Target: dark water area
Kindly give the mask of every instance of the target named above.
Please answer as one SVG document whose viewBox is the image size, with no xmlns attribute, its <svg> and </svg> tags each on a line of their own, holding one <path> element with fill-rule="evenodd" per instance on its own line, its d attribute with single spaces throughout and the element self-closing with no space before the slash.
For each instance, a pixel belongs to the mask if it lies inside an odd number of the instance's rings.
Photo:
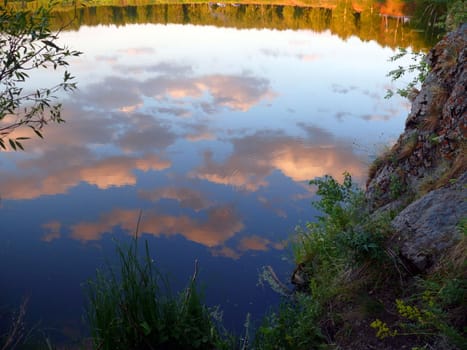
<svg viewBox="0 0 467 350">
<path fill-rule="evenodd" d="M 79 338 L 87 334 L 83 322 L 83 284 L 107 263 L 115 260 L 114 239 L 128 243 L 135 231 L 139 214 L 142 210 L 141 239 L 147 239 L 154 259 L 161 271 L 167 274 L 174 290 L 183 289 L 192 274 L 195 259 L 200 265 L 199 281 L 208 304 L 221 306 L 226 327 L 241 332 L 247 312 L 257 321 L 269 308 L 277 306 L 281 297 L 259 281 L 260 270 L 269 264 L 286 284 L 294 263 L 288 243 L 296 226 L 312 220 L 315 213 L 310 204 L 315 196 L 307 181 L 328 174 L 339 178 L 347 170 L 362 184 L 370 161 L 400 135 L 408 110 L 408 103 L 400 98 L 384 99 L 387 88 L 393 87 L 386 73 L 395 67 L 388 61 L 397 46 L 424 46 L 398 18 L 356 16 L 337 18 L 334 10 L 284 7 L 280 10 L 269 6 L 249 7 L 214 8 L 204 5 L 184 7 L 150 5 L 134 7 L 101 7 L 81 9 L 79 25 L 61 34 L 62 42 L 85 53 L 70 63 L 80 90 L 63 98 L 64 124 L 46 126 L 43 140 L 35 138 L 25 144 L 26 152 L 0 152 L 0 302 L 6 307 L 18 306 L 25 295 L 30 297 L 28 317 L 54 337 Z M 31 87 L 52 85 L 59 77 L 49 71 L 34 72 Z M 215 21 L 226 24 L 243 11 L 239 24 L 218 26 Z M 386 28 L 395 28 L 390 45 Z M 371 35 L 362 29 L 379 27 Z M 262 8 L 269 15 L 256 19 Z M 309 25 L 296 24 L 306 16 Z"/>
</svg>

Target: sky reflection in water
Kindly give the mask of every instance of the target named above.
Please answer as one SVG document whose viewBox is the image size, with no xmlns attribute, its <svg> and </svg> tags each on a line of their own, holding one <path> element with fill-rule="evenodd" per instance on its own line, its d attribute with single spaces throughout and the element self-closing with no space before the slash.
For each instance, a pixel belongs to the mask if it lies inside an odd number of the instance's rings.
<svg viewBox="0 0 467 350">
<path fill-rule="evenodd" d="M 1 233 L 0 263 L 4 284 L 0 296 L 4 301 L 17 303 L 21 295 L 31 294 L 31 314 L 69 333 L 78 326 L 82 307 L 81 285 L 111 254 L 113 247 L 110 237 L 126 237 L 134 231 L 140 209 L 144 211 L 140 230 L 150 241 L 156 261 L 171 277 L 175 289 L 182 287 L 192 271 L 194 259 L 199 258 L 208 303 L 221 305 L 227 325 L 239 329 L 248 311 L 256 317 L 279 298 L 266 287 L 257 286 L 258 272 L 263 265 L 272 265 L 286 282 L 291 269 L 290 254 L 283 246 L 296 225 L 313 217 L 310 201 L 314 192 L 306 185 L 309 179 L 327 174 L 340 178 L 343 171 L 349 171 L 362 182 L 371 156 L 401 133 L 408 106 L 401 99 L 383 99 L 390 80 L 384 75 L 392 68 L 387 61 L 393 51 L 354 37 L 344 41 L 328 32 L 318 34 L 311 31 L 242 30 L 184 25 L 129 25 L 122 27 L 82 27 L 76 32 L 63 33 L 62 40 L 85 54 L 71 63 L 80 90 L 65 101 L 63 113 L 66 124 L 47 126 L 44 140 L 34 139 L 26 144 L 27 152 L 0 154 Z M 54 76 L 40 71 L 35 77 L 39 84 L 52 84 Z"/>
</svg>

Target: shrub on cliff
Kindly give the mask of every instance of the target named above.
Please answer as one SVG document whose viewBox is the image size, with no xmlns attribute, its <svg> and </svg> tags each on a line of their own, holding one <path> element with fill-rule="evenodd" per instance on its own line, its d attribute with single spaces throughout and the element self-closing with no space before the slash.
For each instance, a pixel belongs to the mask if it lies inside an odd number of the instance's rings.
<svg viewBox="0 0 467 350">
<path fill-rule="evenodd" d="M 324 274 L 328 276 L 343 273 L 349 269 L 370 263 L 384 263 L 387 259 L 387 253 L 382 244 L 390 231 L 389 220 L 389 214 L 382 216 L 371 216 L 365 202 L 363 191 L 353 184 L 351 174 L 345 173 L 342 185 L 330 176 L 310 181 L 311 185 L 317 186 L 316 194 L 321 198 L 312 204 L 322 213 L 315 222 L 307 223 L 305 228 L 299 229 L 297 242 L 294 246 L 296 262 L 308 266 L 310 275 L 314 278 L 322 278 L 317 276 Z"/>
<path fill-rule="evenodd" d="M 302 291 L 295 294 L 293 298 L 283 304 L 278 313 L 269 315 L 259 329 L 257 335 L 258 348 L 271 349 L 303 349 L 318 348 L 328 343 L 333 343 L 337 331 L 337 325 L 343 323 L 335 309 L 339 309 L 355 296 L 355 291 L 364 289 L 370 285 L 374 287 L 384 279 L 398 276 L 394 254 L 384 247 L 384 242 L 390 233 L 389 216 L 371 216 L 366 206 L 363 193 L 353 182 L 350 174 L 345 173 L 342 184 L 330 176 L 310 181 L 311 185 L 317 186 L 316 194 L 321 197 L 313 204 L 321 213 L 314 222 L 307 223 L 305 227 L 298 229 L 293 245 L 297 268 L 291 281 Z"/>
<path fill-rule="evenodd" d="M 299 290 L 290 299 L 284 302 L 278 312 L 268 315 L 256 333 L 257 349 L 319 349 L 334 348 L 351 349 L 368 348 L 391 349 L 404 347 L 422 349 L 440 348 L 447 349 L 463 349 L 466 343 L 466 308 L 465 295 L 467 287 L 465 272 L 466 241 L 465 237 L 445 255 L 428 275 L 414 275 L 401 259 L 391 222 L 392 213 L 378 214 L 370 211 L 361 190 L 353 184 L 350 174 L 345 174 L 342 184 L 329 176 L 309 182 L 317 187 L 317 195 L 321 196 L 313 205 L 321 211 L 317 220 L 299 229 L 295 238 L 294 249 L 297 267 L 292 278 Z M 465 219 L 462 223 L 465 232 Z"/>
</svg>

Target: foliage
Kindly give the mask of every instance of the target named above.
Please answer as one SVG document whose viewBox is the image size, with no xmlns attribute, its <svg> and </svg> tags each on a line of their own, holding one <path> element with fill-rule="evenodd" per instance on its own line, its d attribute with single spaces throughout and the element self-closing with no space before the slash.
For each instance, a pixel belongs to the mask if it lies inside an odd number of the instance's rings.
<svg viewBox="0 0 467 350">
<path fill-rule="evenodd" d="M 435 345 L 448 349 L 462 349 L 466 343 L 465 312 L 466 308 L 465 299 L 467 284 L 465 277 L 465 238 L 455 247 L 435 273 L 415 279 L 406 279 L 407 275 L 388 239 L 391 235 L 390 216 L 378 216 L 368 211 L 362 191 L 353 184 L 350 174 L 345 173 L 342 184 L 329 176 L 309 182 L 317 187 L 317 193 L 321 198 L 313 204 L 321 213 L 316 222 L 309 223 L 297 231 L 298 238 L 294 245 L 296 261 L 308 275 L 308 290 L 306 295 L 297 294 L 295 298 L 283 304 L 278 312 L 267 317 L 257 333 L 257 341 L 267 349 L 302 349 L 317 348 L 333 341 L 328 334 L 327 324 L 340 324 L 339 329 L 346 330 L 346 320 L 342 317 L 352 310 L 366 314 L 379 339 L 411 336 L 410 344 L 425 346 Z M 394 315 L 382 310 L 392 307 L 388 304 L 375 310 L 365 309 L 364 296 L 372 294 L 372 299 L 396 297 L 395 313 L 399 318 L 394 322 Z M 400 284 L 390 282 L 398 275 L 400 279 Z M 399 297 L 402 285 L 406 291 Z M 394 188 L 394 193 L 399 192 L 399 188 Z M 347 337 L 342 333 L 339 337 Z"/>
<path fill-rule="evenodd" d="M 318 349 L 324 346 L 325 339 L 321 332 L 319 323 L 317 322 L 322 312 L 320 304 L 310 296 L 305 294 L 300 294 L 292 301 L 284 302 L 277 313 L 271 313 L 266 316 L 256 333 L 254 348 L 263 350 L 284 349 L 294 349 L 298 350 L 313 349 Z"/>
<path fill-rule="evenodd" d="M 32 129 L 36 135 L 42 138 L 42 128 L 50 122 L 60 123 L 64 121 L 61 116 L 61 103 L 55 103 L 59 91 L 70 91 L 76 88 L 75 80 L 68 71 L 64 70 L 61 82 L 51 87 L 38 89 L 30 91 L 27 85 L 32 71 L 49 68 L 56 70 L 68 66 L 68 59 L 80 55 L 80 52 L 59 45 L 57 41 L 59 32 L 53 33 L 50 29 L 50 24 L 52 7 L 40 7 L 36 10 L 32 11 L 17 9 L 4 1 L 4 5 L 0 7 L 0 147 L 6 149 L 8 144 L 13 150 L 23 149 L 22 141 L 29 137 L 10 136 L 12 132 L 19 128 L 28 127 Z"/>
<path fill-rule="evenodd" d="M 133 239 L 131 246 L 123 247 L 118 244 L 117 249 L 119 264 L 118 268 L 109 267 L 107 271 L 98 271 L 95 280 L 88 282 L 86 291 L 89 303 L 86 314 L 91 330 L 92 339 L 96 349 L 110 350 L 153 349 L 224 349 L 229 347 L 228 342 L 220 338 L 220 332 L 214 321 L 210 310 L 202 304 L 202 300 L 195 283 L 197 268 L 187 288 L 181 293 L 175 296 L 171 294 L 166 280 L 157 270 L 150 255 L 148 243 L 145 244 L 145 252 L 143 258 L 138 255 L 137 239 Z"/>
<path fill-rule="evenodd" d="M 312 261 L 315 266 L 318 259 L 320 264 L 330 265 L 326 268 L 333 266 L 337 269 L 356 263 L 361 263 L 369 259 L 382 259 L 385 254 L 382 244 L 389 227 L 388 219 L 384 217 L 375 218 L 370 216 L 365 204 L 363 191 L 354 185 L 350 174 L 344 173 L 344 183 L 340 184 L 330 176 L 310 181 L 311 186 L 315 184 L 318 188 L 316 193 L 320 196 L 320 200 L 312 204 L 324 214 L 318 217 L 318 221 L 306 224 L 306 229 L 299 232 L 300 242 L 295 248 L 296 259 L 302 262 Z"/>
<path fill-rule="evenodd" d="M 394 200 L 395 199 L 399 198 L 404 192 L 405 191 L 405 187 L 403 183 L 402 182 L 400 175 L 395 174 L 391 174 L 389 180 L 390 180 L 389 189 L 390 198 Z"/>
<path fill-rule="evenodd" d="M 466 237 L 467 235 L 467 216 L 462 218 L 461 219 L 458 225 L 458 226 L 464 237 Z"/>
<path fill-rule="evenodd" d="M 418 11 L 414 17 L 415 24 L 423 30 L 437 36 L 437 38 L 448 31 L 456 29 L 460 25 L 467 22 L 467 5 L 465 1 L 461 0 L 415 0 L 416 7 Z M 395 93 L 401 96 L 412 100 L 425 80 L 430 69 L 426 61 L 426 53 L 422 51 L 409 51 L 407 48 L 399 47 L 398 52 L 389 59 L 392 63 L 398 61 L 409 54 L 413 62 L 407 66 L 403 66 L 399 65 L 396 69 L 390 71 L 387 75 L 394 81 L 398 80 L 407 75 L 413 76 L 409 82 L 402 88 L 396 90 L 395 92 L 391 89 L 387 90 L 386 98 L 392 97 Z"/>
<path fill-rule="evenodd" d="M 461 0 L 457 0 L 451 2 L 448 7 L 448 12 L 446 16 L 445 23 L 445 28 L 448 30 L 454 30 L 460 25 L 467 22 L 467 3 Z"/>
<path fill-rule="evenodd" d="M 387 75 L 393 81 L 399 80 L 406 75 L 413 75 L 412 79 L 402 88 L 397 89 L 395 93 L 391 88 L 387 90 L 386 98 L 390 98 L 396 93 L 401 96 L 412 99 L 411 94 L 419 90 L 421 85 L 425 80 L 429 72 L 429 67 L 426 61 L 426 53 L 422 52 L 411 52 L 406 48 L 399 47 L 397 54 L 393 55 L 389 60 L 390 62 L 394 62 L 398 61 L 409 54 L 413 63 L 407 66 L 403 66 L 399 65 L 396 69 L 390 71 Z"/>
<path fill-rule="evenodd" d="M 435 34 L 441 35 L 447 31 L 454 30 L 461 24 L 467 22 L 467 10 L 465 1 L 461 0 L 415 0 L 417 10 L 414 17 L 415 24 L 423 28 L 431 34 L 437 35 Z"/>
<path fill-rule="evenodd" d="M 370 327 L 374 328 L 377 332 L 376 334 L 377 338 L 382 339 L 389 337 L 394 337 L 398 334 L 398 330 L 391 330 L 387 324 L 379 319 L 377 319 L 371 323 Z"/>
<path fill-rule="evenodd" d="M 431 291 L 427 289 L 423 294 L 420 307 L 407 303 L 400 299 L 396 299 L 396 306 L 400 319 L 395 326 L 390 327 L 384 322 L 378 319 L 371 323 L 371 327 L 377 331 L 376 336 L 381 339 L 388 337 L 415 335 L 420 336 L 422 342 L 436 342 L 432 338 L 444 338 L 444 344 L 449 344 L 462 349 L 467 342 L 466 329 L 458 329 L 450 323 L 448 310 L 444 309 L 446 303 L 441 299 L 443 296 L 443 291 L 437 291 L 440 295 L 433 295 Z M 448 293 L 452 293 L 456 294 L 456 298 L 465 296 L 466 291 L 465 280 L 462 286 L 459 280 L 450 280 L 445 287 L 452 288 Z"/>
<path fill-rule="evenodd" d="M 375 329 L 378 338 L 415 336 L 422 348 L 431 347 L 434 343 L 438 348 L 449 349 L 464 349 L 467 342 L 467 329 L 466 325 L 467 309 L 467 301 L 465 297 L 467 293 L 467 282 L 465 268 L 466 237 L 464 236 L 457 245 L 451 248 L 431 274 L 416 277 L 414 284 L 407 292 L 404 298 L 395 299 L 395 307 L 398 319 L 390 325 L 378 319 L 374 320 L 370 326 Z"/>
<path fill-rule="evenodd" d="M 363 192 L 353 184 L 351 174 L 345 173 L 342 184 L 330 176 L 310 181 L 310 185 L 315 185 L 320 199 L 312 204 L 321 212 L 315 222 L 307 223 L 304 228 L 297 228 L 295 244 L 293 244 L 295 259 L 307 275 L 309 282 L 306 294 L 295 294 L 293 299 L 283 303 L 278 313 L 272 313 L 267 316 L 257 333 L 256 341 L 259 349 L 307 349 L 324 347 L 329 340 L 322 335 L 321 327 L 328 322 L 334 324 L 334 319 L 339 317 L 332 310 L 332 305 L 346 298 L 351 292 L 351 283 L 348 277 L 353 270 L 372 268 L 377 272 L 385 270 L 389 257 L 382 245 L 390 230 L 389 219 L 385 217 L 372 218 L 366 208 Z M 391 271 L 386 269 L 385 273 L 386 279 Z"/>
</svg>

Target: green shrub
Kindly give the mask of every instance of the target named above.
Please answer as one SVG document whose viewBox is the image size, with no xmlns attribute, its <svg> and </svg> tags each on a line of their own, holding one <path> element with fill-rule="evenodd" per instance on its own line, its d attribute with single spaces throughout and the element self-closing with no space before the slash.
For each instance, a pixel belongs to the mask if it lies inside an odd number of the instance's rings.
<svg viewBox="0 0 467 350">
<path fill-rule="evenodd" d="M 345 173 L 342 184 L 330 176 L 310 181 L 311 185 L 317 186 L 316 194 L 321 198 L 312 204 L 321 212 L 316 221 L 307 223 L 305 227 L 298 227 L 292 246 L 296 262 L 308 282 L 306 294 L 295 294 L 293 298 L 282 304 L 278 312 L 269 314 L 257 332 L 256 337 L 255 349 L 314 349 L 325 348 L 330 340 L 323 336 L 321 329 L 324 324 L 336 324 L 340 317 L 332 308 L 341 302 L 351 298 L 354 288 L 349 278 L 353 270 L 373 268 L 379 275 L 383 270 L 387 277 L 388 268 L 381 269 L 388 259 L 383 243 L 390 231 L 389 216 L 371 217 L 361 190 L 353 184 L 351 174 Z M 357 284 L 366 284 L 364 278 Z"/>
<path fill-rule="evenodd" d="M 340 184 L 333 178 L 328 176 L 310 181 L 310 184 L 318 187 L 316 194 L 321 198 L 312 204 L 323 213 L 315 222 L 308 223 L 305 229 L 299 229 L 297 233 L 299 237 L 295 246 L 295 255 L 297 262 L 302 263 L 310 262 L 315 265 L 317 261 L 327 264 L 326 268 L 358 263 L 362 263 L 370 259 L 379 260 L 385 257 L 383 242 L 390 229 L 389 218 L 383 215 L 379 217 L 370 216 L 365 201 L 363 191 L 354 185 L 350 174 L 344 173 L 344 183 Z"/>
</svg>

